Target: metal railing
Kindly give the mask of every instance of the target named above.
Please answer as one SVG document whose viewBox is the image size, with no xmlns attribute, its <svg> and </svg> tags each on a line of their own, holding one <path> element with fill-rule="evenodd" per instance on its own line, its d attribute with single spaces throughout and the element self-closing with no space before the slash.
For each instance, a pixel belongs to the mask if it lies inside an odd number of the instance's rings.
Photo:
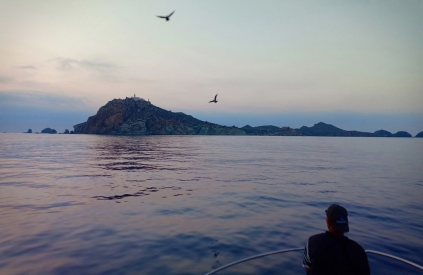
<svg viewBox="0 0 423 275">
<path fill-rule="evenodd" d="M 292 248 L 269 252 L 253 256 L 236 261 L 223 266 L 213 270 L 205 274 L 205 275 L 209 275 L 214 274 L 220 271 L 230 267 L 241 263 L 244 262 L 263 257 L 278 254 L 289 252 L 298 251 L 304 250 L 304 246 L 300 248 Z M 366 250 L 364 251 L 368 254 L 374 254 L 390 258 L 407 264 L 415 267 L 423 271 L 423 266 L 417 264 L 405 259 L 392 255 L 385 253 L 372 250 Z"/>
<path fill-rule="evenodd" d="M 423 266 L 417 264 L 405 259 L 392 255 L 385 253 L 372 250 L 365 250 L 366 253 L 371 254 L 381 255 L 382 256 L 397 260 L 404 263 L 408 264 L 417 268 L 423 271 Z"/>
</svg>

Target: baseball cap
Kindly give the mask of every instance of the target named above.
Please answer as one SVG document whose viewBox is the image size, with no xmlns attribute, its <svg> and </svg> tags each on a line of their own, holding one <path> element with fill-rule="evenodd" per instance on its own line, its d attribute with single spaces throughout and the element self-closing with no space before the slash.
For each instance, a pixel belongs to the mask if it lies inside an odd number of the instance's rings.
<svg viewBox="0 0 423 275">
<path fill-rule="evenodd" d="M 331 222 L 334 229 L 339 232 L 349 232 L 348 215 L 348 214 L 347 210 L 343 207 L 337 204 L 331 204 L 326 211 L 326 216 L 328 217 Z"/>
</svg>

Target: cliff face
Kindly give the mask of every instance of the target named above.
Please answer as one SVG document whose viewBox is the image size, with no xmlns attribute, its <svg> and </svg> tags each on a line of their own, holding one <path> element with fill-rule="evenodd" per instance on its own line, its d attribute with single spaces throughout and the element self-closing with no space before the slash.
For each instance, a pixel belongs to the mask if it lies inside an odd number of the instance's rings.
<svg viewBox="0 0 423 275">
<path fill-rule="evenodd" d="M 81 123 L 74 126 L 74 133 L 79 134 L 97 134 L 120 135 L 246 135 L 245 131 L 235 127 L 228 127 L 202 121 L 183 113 L 176 113 L 162 109 L 153 105 L 149 102 L 141 99 L 136 101 L 133 97 L 124 99 L 115 99 L 109 102 L 98 110 L 97 114 L 88 118 L 87 122 Z"/>
</svg>

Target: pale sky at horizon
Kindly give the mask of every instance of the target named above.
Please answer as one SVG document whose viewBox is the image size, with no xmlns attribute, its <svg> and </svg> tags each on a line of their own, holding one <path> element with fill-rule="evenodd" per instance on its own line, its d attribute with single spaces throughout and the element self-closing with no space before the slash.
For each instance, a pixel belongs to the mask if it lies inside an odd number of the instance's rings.
<svg viewBox="0 0 423 275">
<path fill-rule="evenodd" d="M 224 114 L 240 116 L 270 116 L 276 114 L 300 113 L 369 114 L 395 116 L 415 117 L 416 129 L 398 129 L 412 132 L 423 131 L 423 1 L 233 1 L 143 1 L 139 0 L 107 1 L 79 0 L 70 1 L 36 0 L 0 0 L 0 95 L 27 98 L 32 107 L 59 109 L 69 111 L 95 111 L 113 98 L 124 98 L 136 94 L 165 109 L 200 115 L 204 119 Z M 10 111 L 20 104 L 4 100 L 0 105 Z M 176 10 L 169 23 L 155 16 L 168 14 Z M 207 104 L 218 93 L 219 104 Z M 54 98 L 50 106 L 44 104 Z M 0 110 L 0 117 L 8 115 Z"/>
</svg>

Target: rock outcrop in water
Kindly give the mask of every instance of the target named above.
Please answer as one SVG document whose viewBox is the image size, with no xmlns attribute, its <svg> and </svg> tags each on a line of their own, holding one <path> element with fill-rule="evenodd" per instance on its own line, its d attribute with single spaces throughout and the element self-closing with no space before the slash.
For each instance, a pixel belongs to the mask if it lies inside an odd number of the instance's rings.
<svg viewBox="0 0 423 275">
<path fill-rule="evenodd" d="M 423 138 L 423 131 L 421 132 L 420 132 L 414 137 Z"/>
<path fill-rule="evenodd" d="M 46 128 L 42 130 L 41 133 L 44 134 L 55 134 L 58 132 L 54 129 L 48 128 Z"/>
<path fill-rule="evenodd" d="M 88 118 L 87 122 L 75 125 L 74 130 L 74 134 L 98 134 L 121 135 L 246 135 L 245 131 L 236 127 L 227 127 L 199 120 L 189 115 L 168 111 L 155 106 L 148 101 L 138 98 L 128 98 L 124 99 L 115 99 L 109 102 L 98 110 L 97 114 Z"/>
</svg>

